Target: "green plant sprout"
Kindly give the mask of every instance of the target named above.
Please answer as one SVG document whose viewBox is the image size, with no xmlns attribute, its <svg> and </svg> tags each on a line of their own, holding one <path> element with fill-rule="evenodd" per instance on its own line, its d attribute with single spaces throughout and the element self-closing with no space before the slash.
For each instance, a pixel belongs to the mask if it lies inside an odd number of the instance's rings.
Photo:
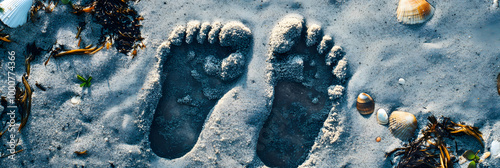
<svg viewBox="0 0 500 168">
<path fill-rule="evenodd" d="M 478 155 L 479 151 L 480 153 L 479 149 L 476 153 L 472 152 L 474 151 L 468 150 L 466 151 L 465 151 L 463 155 L 466 159 L 470 161 L 469 166 L 468 164 L 468 168 L 476 168 L 476 163 L 478 163 L 480 159 Z"/>
<path fill-rule="evenodd" d="M 86 79 L 79 75 L 77 75 L 77 78 L 84 83 L 80 84 L 80 87 L 89 87 L 91 86 L 91 82 L 92 78 L 90 75 L 88 79 Z"/>
</svg>

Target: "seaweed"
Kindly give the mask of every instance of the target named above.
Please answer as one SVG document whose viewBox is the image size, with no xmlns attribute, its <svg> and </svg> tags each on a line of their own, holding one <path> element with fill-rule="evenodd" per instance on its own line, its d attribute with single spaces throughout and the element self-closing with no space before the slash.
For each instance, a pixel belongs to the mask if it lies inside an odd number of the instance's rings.
<svg viewBox="0 0 500 168">
<path fill-rule="evenodd" d="M 27 76 L 28 78 L 30 75 L 30 66 L 31 62 L 35 59 L 35 57 L 41 54 L 41 50 L 42 51 L 44 50 L 38 47 L 37 47 L 35 42 L 32 42 L 27 44 L 27 53 L 25 61 L 26 66 L 26 70 Z"/>
<path fill-rule="evenodd" d="M 2 41 L 7 42 L 11 42 L 10 38 L 9 40 L 10 36 L 11 35 L 4 33 L 0 33 L 0 39 Z M 5 29 L 1 28 L 3 29 L 0 29 L 0 32 L 1 32 Z"/>
<path fill-rule="evenodd" d="M 77 40 L 80 36 L 81 32 L 85 26 L 86 24 L 86 22 L 79 22 L 79 25 L 77 27 L 77 33 L 75 38 L 77 38 Z"/>
<path fill-rule="evenodd" d="M 67 55 L 92 55 L 104 48 L 104 44 L 103 44 L 99 46 L 101 47 L 95 47 L 91 48 L 92 46 L 93 45 L 88 45 L 87 47 L 79 49 L 67 50 L 63 49 L 65 48 L 64 45 L 59 45 L 56 47 L 52 47 L 48 58 L 45 62 L 44 65 L 46 66 L 52 57 L 59 57 Z"/>
<path fill-rule="evenodd" d="M 110 42 L 109 36 L 115 42 L 115 46 L 117 50 L 121 53 L 127 54 L 132 51 L 132 55 L 136 54 L 136 49 L 140 47 L 139 44 L 143 39 L 140 30 L 141 26 L 139 22 L 144 19 L 136 13 L 138 12 L 133 8 L 129 7 L 126 0 L 94 0 L 89 6 L 85 7 L 77 5 L 73 5 L 74 13 L 78 15 L 85 13 L 92 13 L 98 24 L 102 25 L 103 29 L 101 32 L 101 36 L 100 43 Z M 108 43 L 106 48 L 109 48 Z"/>
<path fill-rule="evenodd" d="M 31 112 L 32 96 L 32 90 L 26 79 L 27 75 L 23 75 L 22 78 L 22 82 L 24 85 L 25 89 L 23 90 L 16 86 L 15 102 L 19 108 L 19 112 L 21 116 L 21 123 L 18 129 L 18 131 L 22 131 L 20 130 L 26 125 Z"/>
<path fill-rule="evenodd" d="M 45 86 L 44 88 L 44 86 L 40 84 L 36 81 L 35 86 L 40 89 L 40 90 L 45 91 L 47 90 Z"/>
<path fill-rule="evenodd" d="M 483 146 L 482 134 L 478 129 L 478 128 L 463 124 L 459 124 L 455 123 L 446 117 L 443 117 L 438 121 L 435 116 L 428 116 L 429 124 L 421 131 L 423 136 L 408 143 L 403 145 L 404 147 L 394 149 L 386 154 L 386 158 L 394 153 L 396 157 L 402 155 L 402 156 L 396 168 L 401 168 L 406 167 L 410 168 L 419 167 L 429 167 L 452 168 L 455 157 L 450 154 L 449 148 L 445 142 L 445 139 L 453 139 L 453 136 L 462 133 L 475 137 Z"/>
<path fill-rule="evenodd" d="M 74 151 L 75 154 L 80 155 L 87 155 L 87 150 L 83 150 L 85 151 Z"/>
<path fill-rule="evenodd" d="M 56 7 L 57 7 L 59 1 L 57 0 L 48 0 L 48 5 L 46 5 L 40 0 L 36 0 L 29 11 L 29 13 L 31 20 L 34 23 L 36 21 L 37 17 L 36 15 L 38 12 L 39 11 L 43 9 L 46 13 L 52 13 L 55 8 Z M 52 7 L 50 6 L 55 5 Z"/>
</svg>

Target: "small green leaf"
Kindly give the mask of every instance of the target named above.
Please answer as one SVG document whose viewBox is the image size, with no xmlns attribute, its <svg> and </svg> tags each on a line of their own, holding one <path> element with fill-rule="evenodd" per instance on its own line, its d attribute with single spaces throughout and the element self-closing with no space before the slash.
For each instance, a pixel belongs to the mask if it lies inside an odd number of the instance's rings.
<svg viewBox="0 0 500 168">
<path fill-rule="evenodd" d="M 91 81 L 87 82 L 87 87 L 90 87 L 91 86 L 91 82 L 89 82 Z"/>
<path fill-rule="evenodd" d="M 87 81 L 90 82 L 92 79 L 92 77 L 90 75 Z"/>
<path fill-rule="evenodd" d="M 461 156 L 463 156 L 467 159 L 469 160 L 473 160 L 476 156 L 475 153 L 470 150 L 466 150 L 468 151 L 465 151 L 463 155 Z"/>
<path fill-rule="evenodd" d="M 0 7 L 0 12 L 3 13 L 4 11 L 4 9 Z"/>
<path fill-rule="evenodd" d="M 84 82 L 88 81 L 87 80 L 79 75 L 77 75 L 77 77 L 80 81 Z"/>
<path fill-rule="evenodd" d="M 480 160 L 480 157 L 476 155 L 475 154 L 475 159 L 476 161 Z"/>
<path fill-rule="evenodd" d="M 476 168 L 476 163 L 473 161 L 471 161 L 468 166 L 468 168 Z"/>
<path fill-rule="evenodd" d="M 82 83 L 81 85 L 80 83 L 80 87 L 84 87 L 86 83 Z"/>
</svg>

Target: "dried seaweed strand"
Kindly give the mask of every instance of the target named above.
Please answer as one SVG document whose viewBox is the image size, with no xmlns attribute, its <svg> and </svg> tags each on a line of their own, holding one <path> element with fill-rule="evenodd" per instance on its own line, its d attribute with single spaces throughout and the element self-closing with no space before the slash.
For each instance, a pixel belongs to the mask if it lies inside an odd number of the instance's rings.
<svg viewBox="0 0 500 168">
<path fill-rule="evenodd" d="M 25 87 L 25 93 L 21 102 L 19 103 L 22 103 L 22 108 L 21 110 L 25 112 L 24 115 L 22 113 L 21 118 L 21 123 L 18 129 L 18 131 L 22 131 L 21 130 L 26 124 L 30 115 L 32 102 L 31 98 L 32 96 L 32 92 L 31 88 L 26 79 L 24 75 L 22 78 L 23 83 Z"/>
</svg>

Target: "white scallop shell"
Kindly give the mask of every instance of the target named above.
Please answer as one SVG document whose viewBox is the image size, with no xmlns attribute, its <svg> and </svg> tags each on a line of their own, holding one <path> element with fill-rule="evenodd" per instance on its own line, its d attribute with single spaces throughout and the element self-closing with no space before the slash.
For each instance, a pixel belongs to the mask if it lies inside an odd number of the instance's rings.
<svg viewBox="0 0 500 168">
<path fill-rule="evenodd" d="M 496 157 L 500 156 L 500 142 L 496 140 L 492 141 L 492 142 L 490 146 L 490 150 L 492 157 Z"/>
<path fill-rule="evenodd" d="M 27 22 L 28 17 L 28 13 L 32 5 L 32 0 L 6 0 L 2 2 L 1 1 L 0 6 L 4 11 L 0 13 L 0 19 L 3 23 L 12 28 L 15 28 Z"/>
<path fill-rule="evenodd" d="M 389 120 L 388 118 L 389 118 L 387 113 L 386 110 L 382 109 L 379 109 L 377 112 L 377 122 L 382 125 L 383 125 L 387 124 Z"/>
<path fill-rule="evenodd" d="M 416 118 L 413 114 L 406 112 L 399 111 L 395 111 L 393 112 L 392 112 L 389 118 L 390 125 L 389 128 L 390 132 L 397 138 L 401 139 L 402 140 L 407 140 L 411 138 L 414 134 L 414 133 L 417 128 L 417 122 Z"/>
</svg>

